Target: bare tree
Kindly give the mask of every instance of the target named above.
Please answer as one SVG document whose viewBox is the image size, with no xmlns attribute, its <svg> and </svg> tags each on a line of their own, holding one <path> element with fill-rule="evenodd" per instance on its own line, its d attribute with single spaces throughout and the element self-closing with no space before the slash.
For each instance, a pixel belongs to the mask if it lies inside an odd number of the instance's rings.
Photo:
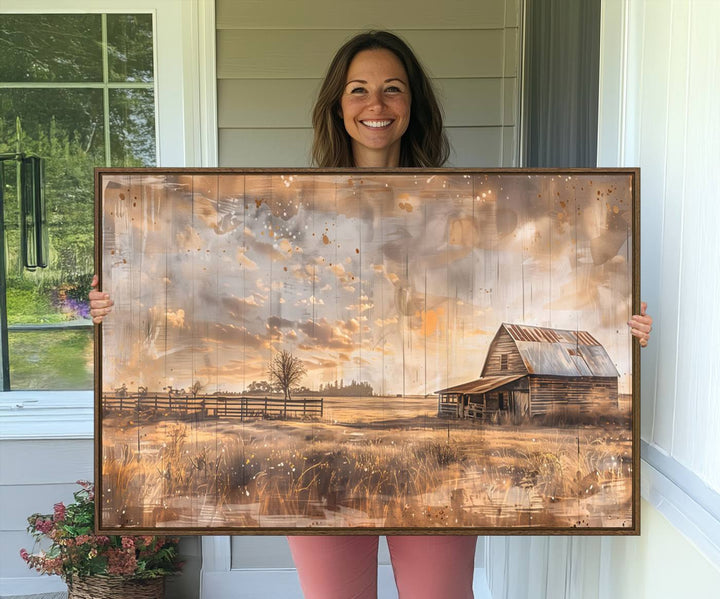
<svg viewBox="0 0 720 599">
<path fill-rule="evenodd" d="M 190 390 L 193 396 L 194 397 L 198 397 L 197 396 L 204 386 L 199 380 L 196 380 L 191 387 Z"/>
<path fill-rule="evenodd" d="M 301 360 L 285 350 L 283 350 L 273 356 L 268 369 L 268 374 L 272 383 L 277 383 L 283 390 L 285 399 L 289 401 L 291 388 L 295 386 L 302 378 L 307 373 Z"/>
</svg>

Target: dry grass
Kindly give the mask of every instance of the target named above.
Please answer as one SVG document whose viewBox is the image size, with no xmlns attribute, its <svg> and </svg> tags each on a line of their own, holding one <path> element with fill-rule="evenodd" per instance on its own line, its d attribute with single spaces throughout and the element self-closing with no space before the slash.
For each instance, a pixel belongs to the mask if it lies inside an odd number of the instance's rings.
<svg viewBox="0 0 720 599">
<path fill-rule="evenodd" d="M 341 426 L 328 423 L 257 421 L 239 426 L 232 422 L 170 422 L 144 426 L 120 418 L 105 421 L 103 479 L 106 523 L 130 527 L 232 525 L 258 527 L 282 520 L 313 526 L 385 526 L 389 527 L 444 526 L 570 526 L 625 522 L 629 516 L 630 438 L 628 428 L 512 426 L 470 426 L 449 430 L 441 420 L 415 428 Z"/>
</svg>

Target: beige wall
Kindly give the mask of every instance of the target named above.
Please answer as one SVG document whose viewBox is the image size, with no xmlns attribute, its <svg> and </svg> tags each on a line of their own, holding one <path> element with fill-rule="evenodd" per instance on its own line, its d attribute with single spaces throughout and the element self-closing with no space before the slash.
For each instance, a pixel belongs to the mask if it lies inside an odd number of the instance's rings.
<svg viewBox="0 0 720 599">
<path fill-rule="evenodd" d="M 608 539 L 609 546 L 607 553 L 610 558 L 608 571 L 614 575 L 607 576 L 605 593 L 601 598 L 625 599 L 704 598 L 720 596 L 720 569 L 701 554 L 698 549 L 673 527 L 664 516 L 644 500 L 642 506 L 642 533 L 641 537 Z"/>
<path fill-rule="evenodd" d="M 642 534 L 636 537 L 493 537 L 489 539 L 487 571 L 493 599 L 700 599 L 717 597 L 720 586 L 720 569 L 706 558 L 657 510 L 643 499 L 641 507 Z M 507 575 L 512 570 L 515 575 Z"/>
<path fill-rule="evenodd" d="M 334 51 L 355 33 L 372 28 L 392 29 L 408 41 L 435 80 L 445 112 L 445 122 L 453 150 L 449 166 L 513 166 L 517 164 L 518 85 L 520 68 L 520 0 L 447 0 L 443 3 L 427 0 L 369 0 L 362 2 L 350 0 L 316 0 L 312 2 L 245 0 L 218 0 L 216 7 L 219 153 L 219 166 L 309 166 L 311 137 L 310 114 L 319 85 Z"/>
</svg>

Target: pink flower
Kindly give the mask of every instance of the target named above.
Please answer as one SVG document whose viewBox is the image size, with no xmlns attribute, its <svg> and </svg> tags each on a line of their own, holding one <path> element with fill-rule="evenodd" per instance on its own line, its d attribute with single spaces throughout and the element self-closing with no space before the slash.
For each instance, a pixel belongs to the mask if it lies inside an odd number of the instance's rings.
<svg viewBox="0 0 720 599">
<path fill-rule="evenodd" d="M 122 547 L 126 549 L 134 549 L 135 547 L 135 540 L 131 537 L 122 537 L 121 540 Z"/>
<path fill-rule="evenodd" d="M 44 534 L 48 534 L 53 527 L 53 523 L 51 520 L 47 520 L 40 518 L 38 518 L 35 523 L 35 528 L 40 532 Z"/>
<path fill-rule="evenodd" d="M 63 573 L 63 566 L 62 559 L 58 557 L 54 558 L 47 558 L 43 561 L 42 567 L 45 572 L 49 574 L 57 574 L 59 575 Z"/>
<path fill-rule="evenodd" d="M 164 572 L 168 569 L 175 571 L 180 567 L 173 549 L 167 553 L 158 553 L 164 542 L 153 536 L 131 536 L 125 537 L 88 534 L 77 534 L 79 530 L 87 531 L 94 514 L 93 496 L 95 487 L 88 481 L 79 481 L 82 489 L 74 493 L 75 502 L 67 506 L 61 502 L 54 505 L 52 514 L 48 515 L 35 513 L 28 517 L 28 530 L 37 541 L 50 546 L 33 554 L 24 548 L 19 551 L 20 556 L 30 568 L 42 574 L 58 574 L 64 577 L 84 576 L 95 573 L 131 576 L 137 573 L 139 559 L 143 560 L 142 573 L 150 575 Z M 145 562 L 149 556 L 157 556 L 160 565 L 150 567 Z"/>
<path fill-rule="evenodd" d="M 65 505 L 61 502 L 54 504 L 54 514 L 53 518 L 55 522 L 59 522 L 64 520 L 66 513 L 66 509 Z"/>
<path fill-rule="evenodd" d="M 134 573 L 137 566 L 137 561 L 134 552 L 130 552 L 126 550 L 118 549 L 110 549 L 107 554 L 108 558 L 108 573 L 116 575 L 130 575 Z"/>
</svg>

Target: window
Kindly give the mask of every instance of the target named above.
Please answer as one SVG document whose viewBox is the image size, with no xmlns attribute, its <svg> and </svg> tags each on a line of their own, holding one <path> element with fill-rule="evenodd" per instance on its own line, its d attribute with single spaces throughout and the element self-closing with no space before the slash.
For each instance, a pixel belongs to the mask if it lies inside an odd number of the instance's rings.
<svg viewBox="0 0 720 599">
<path fill-rule="evenodd" d="M 0 26 L 0 154 L 7 158 L 0 163 L 4 173 L 3 200 L 9 375 L 11 389 L 92 389 L 92 328 L 86 300 L 93 271 L 94 224 L 94 195 L 93 166 L 153 166 L 156 162 L 154 47 L 153 14 L 4 14 Z M 47 268 L 28 271 L 21 262 L 18 200 L 15 155 L 36 155 L 44 158 L 46 217 L 50 259 Z"/>
<path fill-rule="evenodd" d="M 508 354 L 504 353 L 500 355 L 500 370 L 508 370 Z"/>
</svg>

